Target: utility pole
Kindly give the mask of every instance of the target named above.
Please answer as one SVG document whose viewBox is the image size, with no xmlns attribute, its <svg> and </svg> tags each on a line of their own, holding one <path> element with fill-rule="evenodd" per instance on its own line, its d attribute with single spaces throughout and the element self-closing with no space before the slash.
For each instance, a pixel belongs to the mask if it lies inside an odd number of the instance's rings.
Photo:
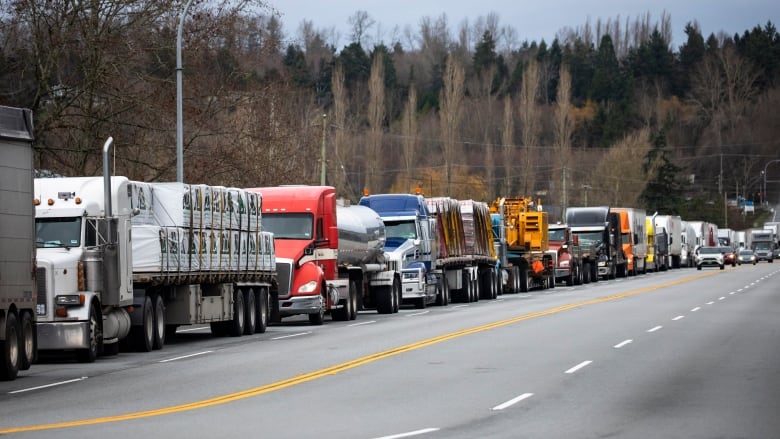
<svg viewBox="0 0 780 439">
<path fill-rule="evenodd" d="M 322 119 L 322 129 L 321 162 L 321 172 L 320 185 L 325 187 L 326 183 L 326 136 L 327 124 L 326 122 L 327 114 L 323 112 Z"/>
<path fill-rule="evenodd" d="M 179 18 L 177 34 L 176 47 L 176 104 L 177 112 L 176 116 L 177 134 L 177 182 L 182 183 L 184 178 L 183 161 L 183 132 L 182 75 L 181 43 L 183 30 L 183 23 L 189 7 L 193 0 L 188 0 Z"/>
</svg>

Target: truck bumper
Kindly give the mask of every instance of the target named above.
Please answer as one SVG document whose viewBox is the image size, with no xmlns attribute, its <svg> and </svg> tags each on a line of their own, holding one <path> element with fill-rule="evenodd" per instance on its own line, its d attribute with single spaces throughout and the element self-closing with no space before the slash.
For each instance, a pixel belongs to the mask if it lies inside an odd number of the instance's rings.
<svg viewBox="0 0 780 439">
<path fill-rule="evenodd" d="M 570 269 L 566 269 L 556 268 L 555 271 L 555 278 L 558 279 L 567 277 L 570 275 L 571 271 Z"/>
<path fill-rule="evenodd" d="M 75 322 L 59 322 L 53 323 L 37 322 L 37 342 L 39 350 L 52 350 L 83 349 L 89 347 L 89 323 L 85 321 L 79 321 Z"/>
<path fill-rule="evenodd" d="M 406 282 L 402 284 L 402 299 L 406 300 L 409 299 L 418 299 L 426 296 L 426 290 L 425 285 L 415 281 L 416 282 Z"/>
<path fill-rule="evenodd" d="M 295 296 L 285 299 L 279 299 L 279 310 L 281 316 L 289 316 L 301 314 L 310 314 L 319 312 L 321 305 L 321 295 L 313 295 L 311 296 Z"/>
</svg>

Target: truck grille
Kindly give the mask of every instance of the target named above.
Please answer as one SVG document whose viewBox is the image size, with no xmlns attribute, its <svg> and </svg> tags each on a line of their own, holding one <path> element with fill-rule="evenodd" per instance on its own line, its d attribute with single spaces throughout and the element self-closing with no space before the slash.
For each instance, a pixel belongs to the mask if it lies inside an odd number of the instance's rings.
<svg viewBox="0 0 780 439">
<path fill-rule="evenodd" d="M 276 265 L 278 289 L 278 294 L 280 298 L 287 298 L 290 294 L 290 290 L 292 283 L 292 270 L 291 263 L 287 262 L 281 262 L 277 261 Z"/>
<path fill-rule="evenodd" d="M 37 301 L 37 314 L 42 315 L 46 315 L 46 301 L 47 297 L 46 293 L 47 289 L 47 283 L 46 270 L 42 267 L 38 267 L 36 270 Z"/>
</svg>

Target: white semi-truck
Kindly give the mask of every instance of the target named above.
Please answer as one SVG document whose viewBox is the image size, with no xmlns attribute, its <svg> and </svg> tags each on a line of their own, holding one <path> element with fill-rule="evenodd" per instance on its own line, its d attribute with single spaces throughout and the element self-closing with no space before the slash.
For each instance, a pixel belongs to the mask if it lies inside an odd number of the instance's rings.
<svg viewBox="0 0 780 439">
<path fill-rule="evenodd" d="M 34 210 L 32 203 L 33 173 L 33 133 L 32 114 L 29 110 L 0 106 L 0 183 L 0 380 L 14 380 L 20 370 L 26 370 L 34 360 L 36 351 L 35 328 L 36 282 Z"/>
<path fill-rule="evenodd" d="M 179 325 L 209 323 L 213 334 L 238 336 L 264 331 L 268 320 L 269 297 L 276 294 L 276 275 L 273 236 L 261 230 L 259 195 L 238 189 L 181 183 L 146 183 L 110 176 L 108 161 L 112 138 L 103 147 L 104 175 L 99 177 L 37 178 L 34 188 L 38 267 L 37 329 L 39 350 L 74 351 L 81 362 L 92 362 L 102 352 L 115 355 L 121 341 L 127 339 L 129 347 L 141 351 L 163 348 L 166 333 L 173 333 Z"/>
</svg>

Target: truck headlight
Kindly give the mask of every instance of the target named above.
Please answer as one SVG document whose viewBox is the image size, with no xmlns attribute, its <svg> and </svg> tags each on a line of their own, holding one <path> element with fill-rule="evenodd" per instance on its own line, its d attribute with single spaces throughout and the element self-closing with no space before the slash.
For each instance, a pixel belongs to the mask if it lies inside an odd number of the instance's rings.
<svg viewBox="0 0 780 439">
<path fill-rule="evenodd" d="M 307 282 L 299 287 L 298 289 L 298 293 L 312 293 L 316 291 L 318 285 L 317 281 L 312 280 L 312 281 Z"/>
<path fill-rule="evenodd" d="M 598 267 L 604 267 L 606 266 L 606 262 L 604 261 L 599 261 L 598 263 Z"/>
<path fill-rule="evenodd" d="M 73 295 L 59 295 L 55 297 L 55 304 L 62 306 L 69 306 L 84 305 L 85 301 L 85 294 L 75 294 Z"/>
</svg>

